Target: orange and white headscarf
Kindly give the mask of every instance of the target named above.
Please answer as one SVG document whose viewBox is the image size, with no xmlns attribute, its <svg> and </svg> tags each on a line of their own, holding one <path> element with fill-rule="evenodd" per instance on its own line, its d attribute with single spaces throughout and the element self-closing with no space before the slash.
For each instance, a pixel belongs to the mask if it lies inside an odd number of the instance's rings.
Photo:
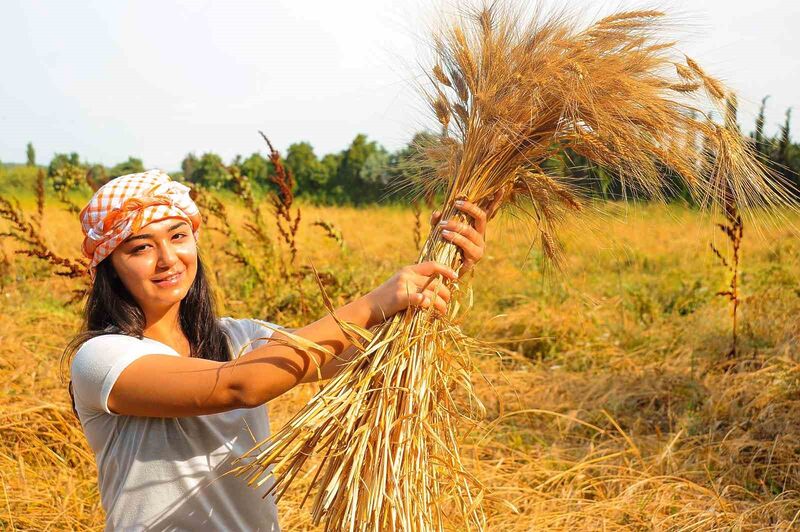
<svg viewBox="0 0 800 532">
<path fill-rule="evenodd" d="M 90 259 L 88 274 L 94 279 L 97 265 L 112 253 L 116 247 L 147 224 L 167 218 L 182 218 L 191 224 L 194 238 L 198 240 L 201 221 L 199 209 L 189 195 L 190 189 L 181 183 L 171 180 L 170 176 L 161 170 L 150 170 L 146 172 L 121 176 L 111 180 L 96 191 L 89 202 L 80 213 L 82 228 L 85 236 L 82 247 L 83 254 Z"/>
</svg>

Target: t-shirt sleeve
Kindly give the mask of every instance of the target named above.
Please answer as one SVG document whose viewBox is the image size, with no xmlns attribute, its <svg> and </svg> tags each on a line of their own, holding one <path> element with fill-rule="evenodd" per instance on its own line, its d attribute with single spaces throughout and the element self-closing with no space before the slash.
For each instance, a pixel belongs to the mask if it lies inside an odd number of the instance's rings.
<svg viewBox="0 0 800 532">
<path fill-rule="evenodd" d="M 118 377 L 127 366 L 140 357 L 151 354 L 171 354 L 166 352 L 160 352 L 158 347 L 141 341 L 133 337 L 117 334 L 107 334 L 88 339 L 77 351 L 71 364 L 71 377 L 76 404 L 88 409 L 115 415 L 108 407 L 108 397 Z"/>
</svg>

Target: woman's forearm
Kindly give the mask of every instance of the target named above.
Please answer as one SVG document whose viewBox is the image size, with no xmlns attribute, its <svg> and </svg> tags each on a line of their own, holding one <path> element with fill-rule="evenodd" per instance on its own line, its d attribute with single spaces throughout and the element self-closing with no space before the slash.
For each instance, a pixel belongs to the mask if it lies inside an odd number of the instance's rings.
<svg viewBox="0 0 800 532">
<path fill-rule="evenodd" d="M 236 360 L 227 363 L 224 372 L 229 375 L 228 385 L 242 406 L 258 406 L 284 393 L 300 383 L 317 380 L 317 370 L 331 363 L 352 345 L 332 316 L 327 314 L 322 318 L 291 333 L 313 342 L 325 349 L 324 353 L 317 350 L 309 352 L 285 344 L 280 340 L 287 340 L 287 336 L 279 331 L 273 333 L 268 343 L 247 353 Z M 340 320 L 350 322 L 364 328 L 369 328 L 384 321 L 384 315 L 368 294 L 335 310 L 335 314 Z"/>
<path fill-rule="evenodd" d="M 232 361 L 223 363 L 200 358 L 158 354 L 143 356 L 126 367 L 117 379 L 109 395 L 108 406 L 112 412 L 125 415 L 156 417 L 176 417 L 211 414 L 234 409 L 259 406 L 289 390 L 300 382 L 316 380 L 318 363 L 323 369 L 322 376 L 327 377 L 336 369 L 337 361 L 332 359 L 352 345 L 331 316 L 327 316 L 291 333 L 321 345 L 324 351 L 307 352 L 279 342 L 287 335 L 276 331 L 268 343 Z M 340 319 L 368 328 L 382 320 L 381 314 L 375 310 L 370 298 L 365 296 L 334 311 Z"/>
</svg>

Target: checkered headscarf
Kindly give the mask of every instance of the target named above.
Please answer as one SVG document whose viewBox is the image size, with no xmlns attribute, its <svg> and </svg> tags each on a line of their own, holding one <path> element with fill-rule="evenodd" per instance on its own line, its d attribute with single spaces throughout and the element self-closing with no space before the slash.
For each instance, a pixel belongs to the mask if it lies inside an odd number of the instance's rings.
<svg viewBox="0 0 800 532">
<path fill-rule="evenodd" d="M 182 218 L 191 224 L 195 241 L 199 236 L 199 228 L 201 221 L 199 210 L 189 195 L 190 188 L 173 180 L 162 170 L 150 170 L 146 172 L 121 176 L 110 181 L 97 190 L 80 215 L 83 232 L 85 236 L 82 247 L 83 254 L 91 260 L 88 273 L 94 280 L 97 264 L 111 254 L 118 245 L 147 224 L 167 218 Z"/>
</svg>

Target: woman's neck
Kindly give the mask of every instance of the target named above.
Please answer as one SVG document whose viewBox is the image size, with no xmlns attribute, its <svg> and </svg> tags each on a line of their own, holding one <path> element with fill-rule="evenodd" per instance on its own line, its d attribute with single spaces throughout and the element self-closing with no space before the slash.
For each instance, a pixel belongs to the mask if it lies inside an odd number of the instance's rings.
<svg viewBox="0 0 800 532">
<path fill-rule="evenodd" d="M 146 325 L 143 332 L 144 336 L 165 344 L 171 347 L 182 356 L 190 356 L 190 345 L 180 325 L 179 314 L 179 303 L 174 306 L 162 309 L 151 309 L 146 312 Z"/>
</svg>

